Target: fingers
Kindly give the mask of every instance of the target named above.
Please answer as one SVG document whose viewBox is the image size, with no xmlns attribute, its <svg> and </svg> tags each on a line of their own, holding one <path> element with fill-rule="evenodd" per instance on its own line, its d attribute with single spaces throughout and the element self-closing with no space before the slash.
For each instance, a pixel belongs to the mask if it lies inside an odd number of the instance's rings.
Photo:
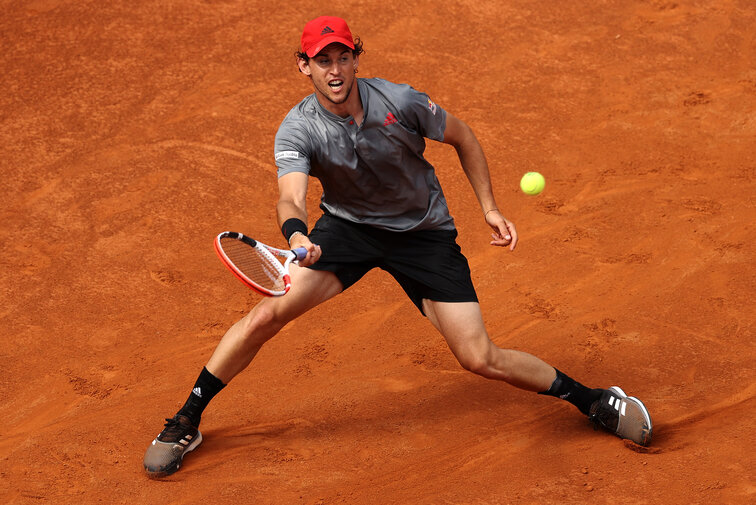
<svg viewBox="0 0 756 505">
<path fill-rule="evenodd" d="M 515 227 L 513 223 L 507 220 L 505 220 L 510 237 L 511 237 L 510 250 L 514 250 L 517 244 L 518 240 L 518 235 Z"/>
<path fill-rule="evenodd" d="M 307 254 L 304 259 L 303 259 L 298 262 L 299 266 L 305 267 L 313 264 L 319 260 L 322 254 L 321 246 L 312 243 L 305 235 L 295 237 L 290 245 L 292 248 L 301 247 L 307 249 Z"/>
<path fill-rule="evenodd" d="M 494 230 L 490 244 L 495 246 L 504 247 L 509 246 L 509 249 L 513 251 L 517 245 L 518 239 L 516 228 L 512 222 L 502 217 L 501 221 L 491 225 Z"/>
<path fill-rule="evenodd" d="M 490 245 L 501 247 L 505 247 L 510 245 L 512 241 L 510 236 L 508 235 L 503 236 L 498 233 L 492 233 L 492 239 Z"/>
<path fill-rule="evenodd" d="M 317 245 L 311 244 L 312 248 L 308 250 L 308 254 L 305 259 L 306 264 L 302 266 L 308 266 L 318 261 L 322 254 L 321 246 Z M 302 264 L 300 261 L 300 265 Z"/>
<path fill-rule="evenodd" d="M 318 261 L 322 255 L 322 251 L 319 245 L 310 244 L 311 247 L 306 247 L 308 250 L 307 254 L 304 259 L 298 261 L 298 265 L 302 267 L 306 267 L 311 265 Z"/>
</svg>

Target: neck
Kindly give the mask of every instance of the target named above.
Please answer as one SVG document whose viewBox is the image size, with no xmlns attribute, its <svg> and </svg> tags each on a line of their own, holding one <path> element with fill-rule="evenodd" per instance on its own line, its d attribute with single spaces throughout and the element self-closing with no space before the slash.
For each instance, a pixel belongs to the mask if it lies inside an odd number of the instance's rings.
<svg viewBox="0 0 756 505">
<path fill-rule="evenodd" d="M 351 90 L 346 100 L 339 104 L 334 103 L 317 91 L 316 96 L 319 102 L 325 109 L 334 114 L 341 117 L 346 117 L 351 116 L 361 123 L 363 109 L 359 89 L 358 80 L 355 79 Z"/>
</svg>

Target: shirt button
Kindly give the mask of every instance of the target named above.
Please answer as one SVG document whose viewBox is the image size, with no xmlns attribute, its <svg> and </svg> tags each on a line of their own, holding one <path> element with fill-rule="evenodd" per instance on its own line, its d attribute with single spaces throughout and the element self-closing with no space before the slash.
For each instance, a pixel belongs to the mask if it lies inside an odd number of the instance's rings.
<svg viewBox="0 0 756 505">
<path fill-rule="evenodd" d="M 354 123 L 354 121 L 352 120 L 348 123 L 351 125 L 355 124 Z"/>
</svg>

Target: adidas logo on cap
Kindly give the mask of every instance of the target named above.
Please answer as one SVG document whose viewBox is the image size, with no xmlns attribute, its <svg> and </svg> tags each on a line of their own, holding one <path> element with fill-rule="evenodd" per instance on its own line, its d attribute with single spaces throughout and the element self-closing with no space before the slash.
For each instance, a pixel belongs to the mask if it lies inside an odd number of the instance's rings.
<svg viewBox="0 0 756 505">
<path fill-rule="evenodd" d="M 329 33 L 334 33 L 334 30 L 332 29 L 328 26 L 326 26 L 321 32 L 321 36 L 325 35 Z"/>
</svg>

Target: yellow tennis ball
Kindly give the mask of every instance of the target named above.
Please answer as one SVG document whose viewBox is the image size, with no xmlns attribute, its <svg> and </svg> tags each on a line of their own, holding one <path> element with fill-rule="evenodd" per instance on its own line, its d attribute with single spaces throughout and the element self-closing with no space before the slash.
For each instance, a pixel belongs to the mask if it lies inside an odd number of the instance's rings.
<svg viewBox="0 0 756 505">
<path fill-rule="evenodd" d="M 520 186 L 523 192 L 529 195 L 536 195 L 542 192 L 545 186 L 545 179 L 539 172 L 527 172 L 522 178 L 520 182 Z"/>
</svg>

